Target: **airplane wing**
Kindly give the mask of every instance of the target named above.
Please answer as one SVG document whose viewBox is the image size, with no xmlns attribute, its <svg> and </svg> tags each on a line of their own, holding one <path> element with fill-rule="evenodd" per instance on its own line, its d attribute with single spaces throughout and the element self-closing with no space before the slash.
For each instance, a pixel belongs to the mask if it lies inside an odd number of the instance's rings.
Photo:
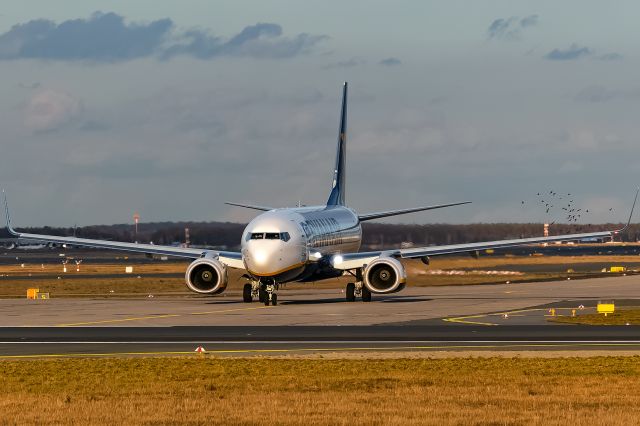
<svg viewBox="0 0 640 426">
<path fill-rule="evenodd" d="M 540 237 L 472 243 L 424 247 L 405 249 L 395 249 L 378 251 L 342 254 L 333 256 L 332 261 L 332 265 L 337 269 L 341 269 L 345 270 L 359 268 L 382 255 L 409 259 L 422 257 L 471 252 L 489 249 L 505 248 L 540 243 L 562 241 L 571 241 L 592 238 L 602 238 L 610 237 L 622 231 L 608 231 L 589 233 L 571 234 L 547 237 Z"/>
<path fill-rule="evenodd" d="M 12 238 L 18 238 L 25 241 L 35 241 L 45 243 L 50 243 L 80 247 L 96 248 L 128 252 L 162 255 L 192 259 L 196 259 L 206 255 L 212 255 L 216 257 L 223 263 L 232 268 L 244 269 L 241 253 L 237 252 L 220 251 L 205 249 L 189 248 L 122 242 L 71 237 L 65 237 L 17 232 L 12 228 L 6 196 L 5 194 L 4 199 L 5 203 L 6 225 L 6 229 Z"/>
<path fill-rule="evenodd" d="M 358 215 L 359 221 L 366 221 L 386 217 L 399 215 L 416 212 L 437 209 L 454 206 L 468 204 L 472 202 L 467 201 L 465 202 L 460 202 L 447 204 L 428 206 L 419 207 L 407 209 L 389 211 L 372 213 L 366 214 Z"/>
<path fill-rule="evenodd" d="M 488 249 L 505 248 L 526 245 L 562 241 L 572 241 L 593 238 L 607 238 L 624 232 L 629 226 L 640 190 L 640 187 L 636 193 L 630 215 L 627 224 L 622 228 L 617 230 L 586 233 L 571 234 L 552 236 L 482 242 L 403 249 L 394 249 L 388 250 L 367 252 L 338 254 L 333 256 L 330 260 L 334 268 L 344 270 L 360 268 L 381 256 L 386 256 L 402 258 L 419 258 L 423 257 L 479 251 Z"/>
</svg>

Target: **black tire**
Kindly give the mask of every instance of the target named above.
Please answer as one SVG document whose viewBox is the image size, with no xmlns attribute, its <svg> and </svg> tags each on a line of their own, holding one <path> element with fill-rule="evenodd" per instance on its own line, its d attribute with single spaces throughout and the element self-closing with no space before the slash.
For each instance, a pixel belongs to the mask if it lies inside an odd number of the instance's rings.
<svg viewBox="0 0 640 426">
<path fill-rule="evenodd" d="M 365 287 L 363 287 L 362 290 L 362 301 L 365 302 L 371 302 L 372 298 L 372 293 Z"/>
<path fill-rule="evenodd" d="M 252 286 L 250 283 L 246 283 L 243 287 L 243 302 L 246 303 L 251 303 L 252 301 Z"/>
<path fill-rule="evenodd" d="M 277 299 L 277 295 L 278 294 L 274 293 L 273 292 L 271 302 L 272 306 L 277 306 L 278 302 Z"/>
<path fill-rule="evenodd" d="M 269 306 L 270 303 L 268 295 L 266 295 L 264 299 L 264 304 L 265 306 Z"/>
<path fill-rule="evenodd" d="M 355 293 L 355 284 L 353 283 L 347 283 L 346 288 L 346 301 L 349 302 L 353 302 L 356 300 Z"/>
<path fill-rule="evenodd" d="M 260 303 L 264 303 L 268 298 L 268 295 L 266 291 L 262 288 L 260 288 L 259 291 L 259 301 Z"/>
</svg>

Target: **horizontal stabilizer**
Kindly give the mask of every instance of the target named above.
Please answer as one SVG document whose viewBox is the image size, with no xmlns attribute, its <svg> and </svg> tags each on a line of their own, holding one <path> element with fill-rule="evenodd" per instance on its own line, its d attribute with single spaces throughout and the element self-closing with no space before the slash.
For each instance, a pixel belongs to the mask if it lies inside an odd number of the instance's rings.
<svg viewBox="0 0 640 426">
<path fill-rule="evenodd" d="M 241 207 L 256 210 L 263 211 L 267 211 L 274 210 L 274 208 L 270 207 L 260 206 L 241 204 L 229 202 L 225 202 L 225 204 L 233 206 Z"/>
<path fill-rule="evenodd" d="M 466 201 L 464 202 L 446 204 L 421 207 L 406 209 L 389 211 L 372 213 L 367 214 L 359 215 L 359 221 L 365 221 L 387 217 L 405 214 L 422 211 L 437 209 L 454 206 L 468 204 L 472 202 Z"/>
</svg>

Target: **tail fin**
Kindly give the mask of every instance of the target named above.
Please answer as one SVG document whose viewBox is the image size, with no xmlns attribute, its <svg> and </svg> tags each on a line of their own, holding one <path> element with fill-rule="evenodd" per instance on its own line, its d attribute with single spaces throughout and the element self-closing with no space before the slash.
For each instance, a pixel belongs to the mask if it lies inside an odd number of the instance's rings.
<svg viewBox="0 0 640 426">
<path fill-rule="evenodd" d="M 346 157 L 346 141 L 347 119 L 347 97 L 348 85 L 345 81 L 343 88 L 343 93 L 338 142 L 335 166 L 331 193 L 327 202 L 327 206 L 345 205 L 345 179 Z"/>
</svg>

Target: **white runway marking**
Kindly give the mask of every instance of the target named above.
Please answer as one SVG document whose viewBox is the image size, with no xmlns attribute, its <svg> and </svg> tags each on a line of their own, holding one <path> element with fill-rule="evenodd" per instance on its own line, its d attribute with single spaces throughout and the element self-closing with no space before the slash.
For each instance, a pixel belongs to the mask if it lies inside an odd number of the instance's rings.
<svg viewBox="0 0 640 426">
<path fill-rule="evenodd" d="M 640 345 L 640 340 L 625 340 L 620 340 L 383 340 L 347 340 L 343 341 L 339 340 L 329 341 L 322 340 L 316 341 L 211 341 L 204 340 L 184 341 L 26 341 L 22 342 L 18 341 L 0 341 L 0 345 L 11 344 L 21 345 L 44 344 L 160 344 L 202 344 L 225 345 L 229 344 L 240 345 L 252 345 L 271 344 L 275 345 L 296 344 L 304 345 L 313 344 L 429 344 L 537 344 L 600 344 L 604 345 L 611 344 L 627 344 L 631 345 L 636 344 Z"/>
</svg>

